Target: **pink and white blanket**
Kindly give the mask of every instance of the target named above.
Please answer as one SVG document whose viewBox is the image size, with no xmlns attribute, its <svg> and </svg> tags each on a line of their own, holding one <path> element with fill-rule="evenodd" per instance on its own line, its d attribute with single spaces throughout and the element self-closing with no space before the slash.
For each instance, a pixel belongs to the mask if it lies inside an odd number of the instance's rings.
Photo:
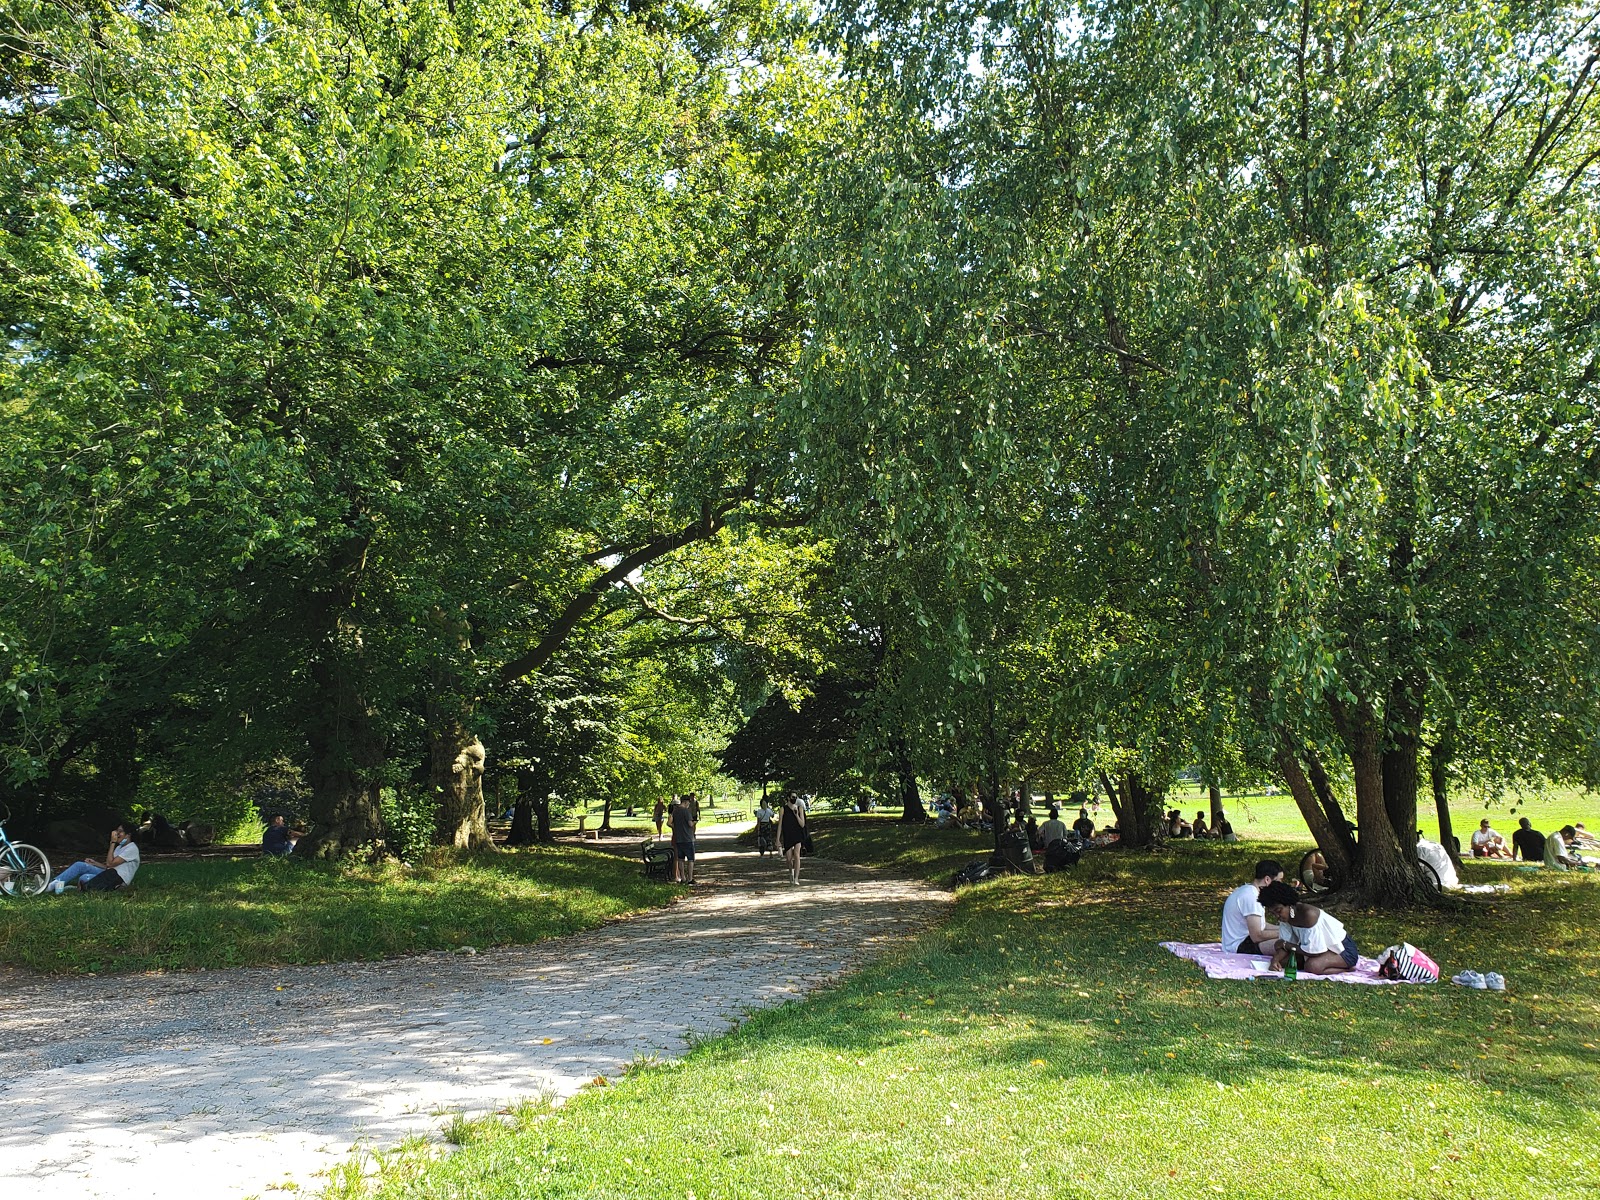
<svg viewBox="0 0 1600 1200">
<path fill-rule="evenodd" d="M 1282 980 L 1282 973 L 1269 970 L 1269 958 L 1226 952 L 1220 943 L 1194 944 L 1175 942 L 1161 942 L 1162 946 L 1181 958 L 1196 962 L 1212 979 L 1248 980 L 1260 978 Z M 1376 960 L 1362 956 L 1354 969 L 1330 975 L 1314 975 L 1302 972 L 1296 977 L 1301 981 L 1320 980 L 1357 984 L 1381 985 L 1406 981 L 1385 979 L 1378 976 Z"/>
</svg>

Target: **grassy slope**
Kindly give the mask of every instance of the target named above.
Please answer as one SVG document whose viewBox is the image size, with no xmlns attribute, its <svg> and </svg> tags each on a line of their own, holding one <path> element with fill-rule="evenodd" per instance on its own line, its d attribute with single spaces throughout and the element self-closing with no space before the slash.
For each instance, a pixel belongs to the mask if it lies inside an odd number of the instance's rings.
<svg viewBox="0 0 1600 1200">
<path fill-rule="evenodd" d="M 815 999 L 758 1014 L 730 1036 L 702 1045 L 680 1065 L 637 1072 L 617 1086 L 587 1093 L 559 1112 L 523 1110 L 510 1128 L 481 1122 L 466 1147 L 446 1160 L 392 1171 L 386 1195 L 440 1197 L 782 1197 L 1253 1196 L 1310 1191 L 1349 1197 L 1504 1197 L 1583 1193 L 1600 1183 L 1594 1133 L 1600 1084 L 1600 956 L 1590 932 L 1600 918 L 1600 878 L 1530 874 L 1473 863 L 1472 876 L 1512 882 L 1511 900 L 1454 915 L 1349 914 L 1348 924 L 1369 950 L 1406 937 L 1435 953 L 1450 973 L 1468 966 L 1505 971 L 1513 985 L 1506 996 L 1443 985 L 1363 988 L 1317 983 L 1214 983 L 1156 946 L 1158 939 L 1213 940 L 1220 898 L 1268 845 L 1189 845 L 1161 855 L 1093 855 L 1073 874 L 1001 881 L 964 892 L 951 923 Z M 827 833 L 827 853 L 870 860 L 885 834 L 882 822 L 842 822 Z M 950 839 L 922 829 L 896 837 L 901 863 L 942 873 Z"/>
<path fill-rule="evenodd" d="M 636 862 L 582 849 L 558 846 L 499 852 L 465 860 L 447 858 L 414 866 L 335 867 L 269 859 L 154 860 L 142 867 L 132 893 L 49 896 L 0 903 L 0 963 L 42 971 L 68 973 L 258 965 L 386 958 L 433 949 L 527 943 L 591 927 L 615 916 L 665 903 L 681 889 L 644 880 Z"/>
</svg>

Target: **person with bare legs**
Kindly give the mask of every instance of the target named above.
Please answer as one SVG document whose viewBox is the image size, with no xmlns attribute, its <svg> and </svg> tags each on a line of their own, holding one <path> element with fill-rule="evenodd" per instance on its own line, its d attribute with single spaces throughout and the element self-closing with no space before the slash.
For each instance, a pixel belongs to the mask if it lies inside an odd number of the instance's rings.
<svg viewBox="0 0 1600 1200">
<path fill-rule="evenodd" d="M 694 886 L 695 822 L 689 796 L 680 796 L 671 811 L 672 838 L 676 865 L 675 880 L 686 885 Z"/>
<path fill-rule="evenodd" d="M 791 883 L 797 885 L 800 878 L 801 853 L 805 836 L 806 814 L 794 793 L 785 794 L 780 820 L 779 839 L 780 854 L 787 860 L 790 869 Z"/>
<path fill-rule="evenodd" d="M 1329 975 L 1353 969 L 1359 960 L 1359 949 L 1341 922 L 1316 906 L 1305 903 L 1289 884 L 1277 880 L 1260 889 L 1260 898 L 1265 911 L 1277 920 L 1279 936 L 1270 966 L 1272 970 L 1282 970 L 1290 954 L 1295 954 L 1299 970 L 1308 974 Z"/>
</svg>

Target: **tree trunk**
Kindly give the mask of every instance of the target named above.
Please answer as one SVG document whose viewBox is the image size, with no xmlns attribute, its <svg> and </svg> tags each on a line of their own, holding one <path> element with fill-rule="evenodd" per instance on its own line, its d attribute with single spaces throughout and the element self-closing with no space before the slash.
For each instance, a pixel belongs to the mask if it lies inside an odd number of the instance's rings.
<svg viewBox="0 0 1600 1200">
<path fill-rule="evenodd" d="M 1157 819 L 1160 814 L 1159 807 L 1164 793 L 1150 789 L 1138 772 L 1128 772 L 1122 776 L 1116 788 L 1103 771 L 1101 777 L 1102 783 L 1112 800 L 1113 809 L 1117 817 L 1120 834 L 1120 844 L 1125 848 L 1148 848 L 1154 844 Z"/>
<path fill-rule="evenodd" d="M 1346 838 L 1340 836 L 1304 771 L 1297 755 L 1290 747 L 1287 734 L 1279 733 L 1276 757 L 1278 769 L 1297 804 L 1313 838 L 1322 852 L 1335 879 L 1343 881 L 1351 878 L 1352 860 Z"/>
<path fill-rule="evenodd" d="M 902 808 L 900 820 L 904 822 L 924 822 L 929 818 L 920 794 L 916 772 L 904 739 L 896 738 L 892 746 L 895 762 L 895 770 Z"/>
<path fill-rule="evenodd" d="M 1385 810 L 1407 862 L 1416 863 L 1417 823 L 1417 793 L 1419 784 L 1420 730 L 1422 707 L 1413 688 L 1398 685 L 1391 691 L 1385 719 L 1386 734 L 1382 763 Z"/>
<path fill-rule="evenodd" d="M 308 749 L 307 782 L 312 792 L 308 807 L 311 829 L 295 846 L 296 856 L 333 859 L 359 849 L 382 852 L 385 832 L 379 797 L 381 769 L 386 756 L 384 741 L 366 692 L 365 645 L 354 607 L 366 561 L 367 541 L 353 537 L 334 549 L 326 568 L 302 596 L 301 620 L 315 640 L 306 658 L 313 692 L 304 730 Z"/>
<path fill-rule="evenodd" d="M 1333 789 L 1325 768 L 1314 748 L 1304 746 L 1296 756 L 1303 759 L 1310 782 L 1334 830 L 1335 836 L 1343 844 L 1345 857 L 1352 863 L 1357 855 L 1357 843 L 1350 823 Z"/>
<path fill-rule="evenodd" d="M 1462 868 L 1462 861 L 1453 829 L 1448 803 L 1449 764 L 1453 755 L 1453 744 L 1447 732 L 1435 743 L 1430 752 L 1430 780 L 1439 826 L 1439 840 L 1459 873 Z"/>
<path fill-rule="evenodd" d="M 1351 886 L 1360 897 L 1370 903 L 1407 906 L 1413 903 L 1422 895 L 1422 884 L 1414 863 L 1415 849 L 1414 829 L 1408 859 L 1390 819 L 1383 777 L 1384 757 L 1381 724 L 1371 707 L 1363 703 L 1353 708 L 1335 705 L 1336 721 L 1350 757 L 1354 776 L 1359 832 L 1358 853 L 1352 865 Z"/>
<path fill-rule="evenodd" d="M 487 828 L 482 781 L 486 756 L 482 743 L 466 726 L 457 714 L 435 710 L 429 733 L 432 752 L 432 780 L 438 809 L 436 841 L 440 844 L 473 851 L 489 847 L 493 844 Z"/>
<path fill-rule="evenodd" d="M 611 824 L 612 798 L 608 795 L 604 802 L 602 823 L 596 833 L 603 834 L 611 832 Z"/>
<path fill-rule="evenodd" d="M 1211 828 L 1215 831 L 1224 819 L 1224 813 L 1220 788 L 1214 784 L 1208 786 Z"/>
<path fill-rule="evenodd" d="M 386 836 L 379 798 L 379 773 L 385 757 L 383 739 L 375 727 L 373 715 L 351 678 L 357 670 L 351 660 L 359 655 L 359 636 L 346 627 L 333 639 L 347 645 L 331 650 L 328 656 L 312 663 L 309 669 L 320 699 L 305 730 L 309 751 L 306 780 L 312 792 L 307 809 L 312 829 L 296 843 L 295 854 L 308 858 L 337 858 L 351 852 L 381 850 Z"/>
<path fill-rule="evenodd" d="M 507 840 L 507 845 L 524 846 L 533 844 L 536 838 L 533 816 L 533 806 L 531 801 L 520 794 L 514 808 L 510 831 Z"/>
</svg>

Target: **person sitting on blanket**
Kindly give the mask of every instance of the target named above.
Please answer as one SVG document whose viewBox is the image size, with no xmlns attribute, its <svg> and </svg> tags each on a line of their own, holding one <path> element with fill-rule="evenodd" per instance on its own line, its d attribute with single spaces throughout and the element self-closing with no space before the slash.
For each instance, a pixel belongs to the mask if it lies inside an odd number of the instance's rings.
<svg viewBox="0 0 1600 1200">
<path fill-rule="evenodd" d="M 1512 854 L 1503 837 L 1493 829 L 1489 818 L 1482 818 L 1479 828 L 1471 837 L 1471 850 L 1473 857 L 1510 859 Z"/>
<path fill-rule="evenodd" d="M 1277 928 L 1266 923 L 1259 890 L 1282 879 L 1284 871 L 1279 861 L 1267 859 L 1257 862 L 1254 869 L 1254 881 L 1236 888 L 1226 899 L 1222 910 L 1221 927 L 1221 944 L 1224 951 L 1243 954 L 1267 956 L 1273 953 L 1279 932 Z"/>
<path fill-rule="evenodd" d="M 1280 880 L 1261 888 L 1260 898 L 1265 910 L 1278 920 L 1279 939 L 1269 968 L 1281 970 L 1290 953 L 1295 954 L 1299 970 L 1308 974 L 1331 975 L 1353 969 L 1359 960 L 1359 950 L 1355 941 L 1341 922 L 1317 907 L 1303 902 L 1295 891 Z"/>
</svg>

